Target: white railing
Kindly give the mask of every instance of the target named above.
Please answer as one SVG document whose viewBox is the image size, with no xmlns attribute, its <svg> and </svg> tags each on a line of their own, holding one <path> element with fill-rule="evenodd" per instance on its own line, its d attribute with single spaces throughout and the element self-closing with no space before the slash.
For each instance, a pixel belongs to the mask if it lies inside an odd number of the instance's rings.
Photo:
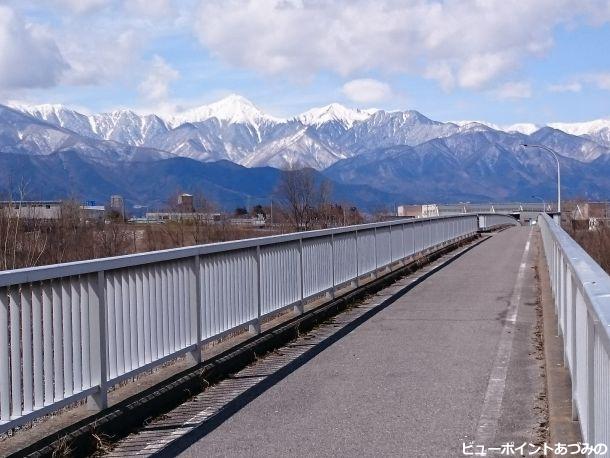
<svg viewBox="0 0 610 458">
<path fill-rule="evenodd" d="M 563 337 L 565 363 L 569 370 L 572 382 L 572 391 L 573 419 L 579 418 L 583 441 L 589 444 L 610 444 L 610 276 L 562 229 L 548 215 L 539 215 L 538 220 L 541 231 L 558 322 L 559 330 Z"/>
<path fill-rule="evenodd" d="M 489 230 L 500 226 L 511 225 L 509 224 L 516 225 L 520 224 L 516 220 L 510 216 L 499 214 L 479 214 L 479 228 L 482 230 Z"/>
<path fill-rule="evenodd" d="M 414 220 L 403 220 L 197 246 L 109 258 L 0 272 L 0 433 L 82 399 L 93 409 L 106 408 L 108 387 L 183 354 L 190 354 L 195 361 L 201 361 L 201 345 L 243 326 L 257 333 L 264 316 L 292 307 L 302 312 L 304 301 L 322 294 L 334 296 L 335 288 L 351 282 L 356 285 L 362 276 L 373 274 L 397 261 L 403 260 L 476 233 L 479 227 L 476 214 Z M 506 225 L 513 219 L 504 216 Z"/>
</svg>

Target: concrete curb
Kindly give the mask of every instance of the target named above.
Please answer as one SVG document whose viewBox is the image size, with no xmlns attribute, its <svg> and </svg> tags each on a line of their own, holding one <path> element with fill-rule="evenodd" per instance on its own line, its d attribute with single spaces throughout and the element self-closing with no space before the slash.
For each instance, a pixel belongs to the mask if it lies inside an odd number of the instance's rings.
<svg viewBox="0 0 610 458">
<path fill-rule="evenodd" d="M 56 455 L 60 449 L 67 450 L 70 456 L 84 456 L 93 454 L 99 449 L 99 437 L 109 437 L 115 441 L 138 429 L 149 419 L 160 415 L 174 408 L 200 392 L 210 385 L 254 362 L 259 356 L 282 346 L 296 338 L 301 332 L 305 332 L 343 311 L 356 301 L 390 284 L 400 277 L 415 270 L 423 264 L 427 264 L 463 245 L 476 241 L 451 258 L 420 277 L 418 283 L 489 238 L 476 235 L 466 239 L 453 243 L 384 275 L 331 301 L 251 338 L 243 343 L 224 352 L 209 360 L 181 372 L 152 387 L 117 404 L 106 410 L 57 432 L 9 456 L 30 456 L 35 457 Z M 369 311 L 376 313 L 376 308 Z"/>
</svg>

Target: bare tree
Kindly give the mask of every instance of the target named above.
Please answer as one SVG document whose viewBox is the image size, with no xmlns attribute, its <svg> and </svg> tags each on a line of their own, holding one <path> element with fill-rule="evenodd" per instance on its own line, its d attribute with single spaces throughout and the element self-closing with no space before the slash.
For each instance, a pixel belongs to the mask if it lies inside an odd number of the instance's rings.
<svg viewBox="0 0 610 458">
<path fill-rule="evenodd" d="M 281 202 L 289 216 L 294 227 L 298 230 L 310 230 L 314 221 L 318 195 L 313 169 L 288 169 L 281 172 L 280 179 L 277 188 L 277 194 Z"/>
</svg>

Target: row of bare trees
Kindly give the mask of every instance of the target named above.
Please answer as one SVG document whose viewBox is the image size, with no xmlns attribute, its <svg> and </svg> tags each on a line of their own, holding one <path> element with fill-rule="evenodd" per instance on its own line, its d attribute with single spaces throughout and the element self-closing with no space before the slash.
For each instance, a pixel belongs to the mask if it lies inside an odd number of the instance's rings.
<svg viewBox="0 0 610 458">
<path fill-rule="evenodd" d="M 274 194 L 275 206 L 255 205 L 251 213 L 244 210 L 236 212 L 234 216 L 247 217 L 258 214 L 266 215 L 266 227 L 260 228 L 247 224 L 232 224 L 231 219 L 220 216 L 219 207 L 201 192 L 195 192 L 187 208 L 177 200 L 178 192 L 170 198 L 165 212 L 172 216 L 161 224 L 135 224 L 125 222 L 124 217 L 115 217 L 108 211 L 103 219 L 91 221 L 84 218 L 79 202 L 75 200 L 62 201 L 58 213 L 51 216 L 36 215 L 34 207 L 21 206 L 23 197 L 12 202 L 6 200 L 0 210 L 0 269 L 5 270 L 74 261 L 215 242 L 233 240 L 294 231 L 333 227 L 364 222 L 363 218 L 356 208 L 348 204 L 332 202 L 330 182 L 323 180 L 311 169 L 294 169 L 283 171 Z M 272 221 L 267 217 L 273 213 Z"/>
<path fill-rule="evenodd" d="M 356 207 L 346 204 L 339 204 L 331 201 L 332 189 L 329 181 L 316 179 L 316 175 L 312 169 L 289 169 L 282 172 L 276 192 L 284 212 L 295 230 L 308 230 L 320 228 L 336 227 L 336 226 L 361 223 L 363 219 Z"/>
<path fill-rule="evenodd" d="M 35 214 L 35 208 L 25 213 L 21 211 L 19 200 L 14 204 L 5 205 L 0 211 L 0 268 L 4 270 L 118 255 L 133 252 L 133 234 L 126 230 L 124 225 L 114 222 L 85 223 L 82 218 L 80 206 L 76 201 L 66 201 L 61 204 L 57 214 L 52 218 L 45 218 Z"/>
</svg>

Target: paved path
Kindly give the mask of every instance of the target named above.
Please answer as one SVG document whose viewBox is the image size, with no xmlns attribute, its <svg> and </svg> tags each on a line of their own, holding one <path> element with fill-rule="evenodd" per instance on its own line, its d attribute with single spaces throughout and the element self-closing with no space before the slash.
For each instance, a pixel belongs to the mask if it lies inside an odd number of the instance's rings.
<svg viewBox="0 0 610 458">
<path fill-rule="evenodd" d="M 422 456 L 462 456 L 462 442 L 497 446 L 507 441 L 536 442 L 541 437 L 540 423 L 545 421 L 544 407 L 538 399 L 545 392 L 536 340 L 537 286 L 533 267 L 538 243 L 536 234 L 528 228 L 514 228 L 496 234 L 423 281 L 364 322 L 283 374 L 258 393 L 236 406 L 216 424 L 188 440 L 181 441 L 169 454 L 181 452 L 183 456 Z M 241 374 L 242 380 L 259 379 L 281 366 L 271 358 L 264 358 Z M 371 309 L 414 280 L 407 278 L 370 298 L 356 314 Z M 286 351 L 303 355 L 307 335 Z M 335 328 L 352 319 L 349 312 L 336 318 Z M 318 337 L 333 332 L 331 325 L 317 331 Z M 150 433 L 163 434 L 162 427 Z"/>
</svg>

